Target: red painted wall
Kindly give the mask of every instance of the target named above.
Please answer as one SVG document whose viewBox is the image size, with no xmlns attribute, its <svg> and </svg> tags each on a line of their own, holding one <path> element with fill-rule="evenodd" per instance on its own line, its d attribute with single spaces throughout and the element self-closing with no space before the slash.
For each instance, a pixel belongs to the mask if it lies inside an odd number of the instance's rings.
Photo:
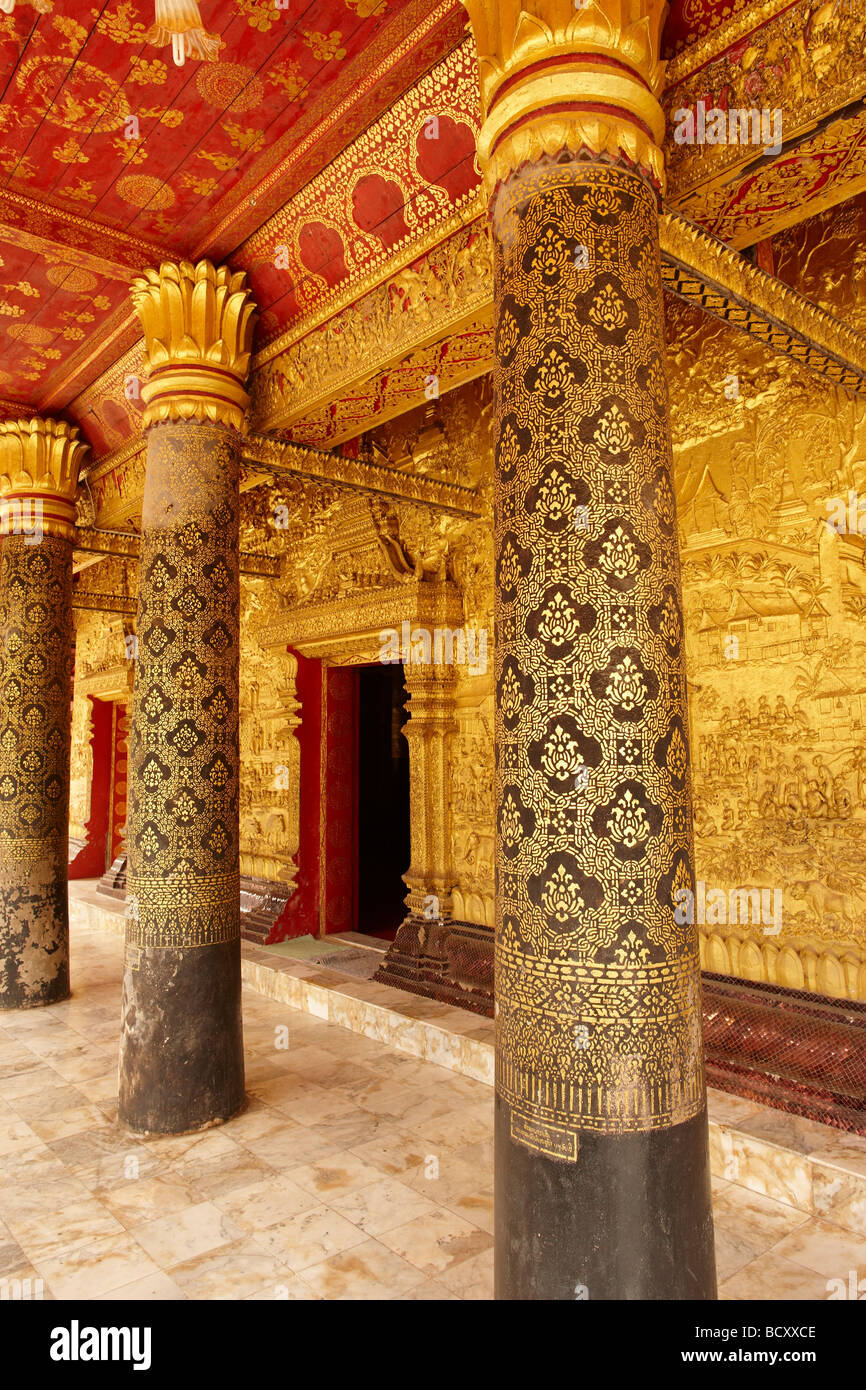
<svg viewBox="0 0 866 1390">
<path fill-rule="evenodd" d="M 330 668 L 292 651 L 298 662 L 296 690 L 300 704 L 301 723 L 296 734 L 300 744 L 300 841 L 297 859 L 298 871 L 295 890 L 267 940 L 272 944 L 292 937 L 355 930 L 357 915 L 357 809 L 358 673 L 350 668 Z"/>
<path fill-rule="evenodd" d="M 108 868 L 106 853 L 110 817 L 113 720 L 113 707 L 111 703 L 90 696 L 92 706 L 92 734 L 91 741 L 93 770 L 91 792 L 91 815 L 86 827 L 87 835 L 86 843 L 69 866 L 69 879 L 99 878 Z"/>
<path fill-rule="evenodd" d="M 325 843 L 323 848 L 324 874 L 322 917 L 324 934 L 357 930 L 357 899 L 358 885 L 357 862 L 358 836 L 357 832 L 358 782 L 359 683 L 357 668 L 326 668 L 327 707 L 325 801 Z"/>
<path fill-rule="evenodd" d="M 290 653 L 297 658 L 296 694 L 299 701 L 301 722 L 296 731 L 301 750 L 300 765 L 300 829 L 296 886 L 283 912 L 271 931 L 268 941 L 273 943 L 305 934 L 319 935 L 320 848 L 320 747 L 321 743 L 323 667 L 321 661 L 307 658 L 289 648 Z"/>
</svg>

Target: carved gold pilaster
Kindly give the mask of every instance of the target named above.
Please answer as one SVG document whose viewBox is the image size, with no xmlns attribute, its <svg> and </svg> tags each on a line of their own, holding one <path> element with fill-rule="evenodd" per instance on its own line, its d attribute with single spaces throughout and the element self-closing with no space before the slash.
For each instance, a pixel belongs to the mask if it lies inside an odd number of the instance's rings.
<svg viewBox="0 0 866 1390">
<path fill-rule="evenodd" d="M 666 0 L 590 0 L 577 8 L 573 0 L 463 0 L 470 17 L 478 54 L 483 123 L 477 146 L 488 193 L 525 163 L 566 152 L 609 156 L 618 161 L 624 158 L 648 173 L 659 189 L 664 189 L 662 146 L 665 121 L 659 100 L 665 66 L 658 58 L 660 29 L 667 9 Z"/>
<path fill-rule="evenodd" d="M 451 859 L 452 833 L 449 791 L 450 779 L 451 742 L 457 728 L 455 713 L 455 685 L 453 673 L 446 668 L 407 664 L 404 668 L 406 686 L 409 694 L 409 720 L 404 730 L 410 749 L 411 864 L 403 879 L 410 890 L 405 901 L 411 915 L 428 920 L 446 920 L 452 916 L 452 893 L 455 877 Z"/>
<path fill-rule="evenodd" d="M 145 331 L 147 380 L 141 390 L 146 406 L 143 427 L 170 420 L 206 420 L 242 429 L 249 398 L 244 386 L 250 363 L 254 308 L 244 273 L 234 273 L 203 259 L 194 265 L 187 261 L 163 263 L 158 271 L 150 269 L 132 282 L 132 298 Z"/>
<path fill-rule="evenodd" d="M 86 442 L 80 439 L 78 427 L 59 420 L 35 418 L 0 422 L 0 534 L 50 534 L 72 539 L 75 535 L 75 498 L 79 472 L 88 448 Z"/>
</svg>

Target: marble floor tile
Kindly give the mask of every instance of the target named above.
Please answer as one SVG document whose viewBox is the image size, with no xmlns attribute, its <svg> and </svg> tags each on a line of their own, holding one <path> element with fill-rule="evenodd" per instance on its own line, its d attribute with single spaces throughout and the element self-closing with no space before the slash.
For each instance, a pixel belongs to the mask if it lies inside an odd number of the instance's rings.
<svg viewBox="0 0 866 1390">
<path fill-rule="evenodd" d="M 304 1280 L 319 1298 L 339 1300 L 388 1300 L 408 1291 L 423 1280 L 423 1276 L 416 1266 L 403 1259 L 378 1241 L 371 1238 L 304 1270 Z"/>
<path fill-rule="evenodd" d="M 847 1281 L 849 1270 L 859 1271 L 858 1277 L 866 1277 L 866 1236 L 859 1237 L 823 1220 L 813 1218 L 773 1246 L 773 1253 L 829 1278 L 841 1278 Z"/>
<path fill-rule="evenodd" d="M 243 1235 L 243 1231 L 226 1213 L 211 1202 L 201 1202 L 161 1218 L 132 1227 L 130 1233 L 161 1269 L 166 1269 L 233 1242 Z"/>
<path fill-rule="evenodd" d="M 341 1214 L 372 1236 L 436 1211 L 437 1204 L 417 1190 L 407 1186 L 394 1179 L 386 1179 L 327 1199 L 328 1203 Z"/>
<path fill-rule="evenodd" d="M 272 1288 L 266 1284 L 257 1291 L 247 1296 L 250 1301 L 316 1301 L 317 1297 L 301 1277 L 283 1270 L 279 1282 L 274 1284 Z"/>
<path fill-rule="evenodd" d="M 110 1236 L 51 1256 L 41 1257 L 34 1263 L 38 1272 L 45 1280 L 56 1299 L 90 1299 L 143 1278 L 156 1276 L 161 1272 L 158 1266 L 128 1232 L 118 1236 Z"/>
<path fill-rule="evenodd" d="M 0 1241 L 0 1278 L 11 1276 L 20 1268 L 28 1263 L 27 1258 L 21 1247 L 12 1237 L 11 1232 L 6 1231 Z"/>
<path fill-rule="evenodd" d="M 192 1185 L 187 1185 L 176 1175 L 170 1173 L 153 1177 L 144 1177 L 93 1191 L 94 1195 L 99 1198 L 105 1208 L 127 1229 L 152 1221 L 197 1204 L 200 1200 L 200 1195 Z"/>
<path fill-rule="evenodd" d="M 277 1169 L 289 1171 L 293 1168 L 323 1160 L 340 1150 L 339 1142 L 313 1129 L 302 1126 L 290 1126 L 283 1131 L 248 1141 L 245 1146 L 253 1155 Z"/>
<path fill-rule="evenodd" d="M 450 1292 L 444 1285 L 434 1280 L 425 1280 L 420 1284 L 416 1285 L 406 1293 L 399 1295 L 398 1301 L 459 1301 L 458 1296 Z"/>
<path fill-rule="evenodd" d="M 493 1247 L 443 1270 L 439 1277 L 439 1281 L 460 1299 L 490 1301 L 493 1297 Z"/>
<path fill-rule="evenodd" d="M 827 1299 L 827 1280 L 824 1276 L 783 1258 L 773 1250 L 752 1260 L 719 1286 L 719 1297 L 723 1300 L 749 1300 L 810 1301 Z"/>
<path fill-rule="evenodd" d="M 374 1165 L 367 1163 L 348 1150 L 335 1152 L 316 1162 L 289 1170 L 287 1176 L 301 1187 L 318 1195 L 321 1200 L 331 1203 L 335 1197 L 379 1181 L 384 1175 Z"/>
<path fill-rule="evenodd" d="M 226 1247 L 210 1251 L 172 1267 L 170 1276 L 188 1299 L 233 1300 L 256 1298 L 288 1298 L 285 1266 L 281 1260 L 262 1249 L 256 1238 L 249 1236 Z"/>
<path fill-rule="evenodd" d="M 474 1021 L 448 1008 L 416 1002 L 385 986 L 338 997 L 341 976 L 284 962 L 289 987 L 309 989 L 320 1017 L 244 988 L 249 1104 L 224 1126 L 182 1136 L 141 1140 L 116 1128 L 117 1042 L 123 948 L 121 939 L 98 926 L 73 930 L 77 995 L 56 1008 L 0 1016 L 0 1279 L 41 1279 L 44 1298 L 151 1300 L 189 1299 L 434 1301 L 489 1300 L 492 1296 L 492 1087 L 452 1069 L 456 1049 L 474 1047 Z M 715 1091 L 710 1096 L 719 1279 L 723 1299 L 826 1299 L 831 1279 L 866 1278 L 866 1142 Z M 385 1010 L 404 1009 L 396 1036 Z M 490 1025 L 478 1019 L 477 1037 L 489 1041 Z M 289 1048 L 276 1046 L 288 1029 Z"/>
<path fill-rule="evenodd" d="M 61 1208 L 44 1207 L 39 1214 L 29 1214 L 25 1217 L 12 1214 L 7 1215 L 6 1222 L 12 1235 L 30 1260 L 35 1261 L 38 1257 L 55 1254 L 89 1244 L 98 1237 L 122 1234 L 125 1228 L 101 1203 L 92 1199 L 65 1202 Z"/>
<path fill-rule="evenodd" d="M 186 1295 L 169 1275 L 158 1270 L 155 1274 L 141 1278 L 121 1287 L 96 1296 L 96 1301 L 128 1301 L 139 1302 L 184 1300 Z"/>
<path fill-rule="evenodd" d="M 382 1233 L 380 1237 L 383 1243 L 431 1277 L 438 1277 L 447 1269 L 488 1249 L 492 1244 L 492 1237 L 446 1209 L 440 1208 L 433 1213 Z"/>
<path fill-rule="evenodd" d="M 389 1124 L 380 1127 L 373 1138 L 346 1146 L 359 1157 L 392 1177 L 403 1174 L 422 1165 L 429 1151 L 429 1145 L 414 1134 L 396 1125 Z"/>
<path fill-rule="evenodd" d="M 782 1238 L 809 1221 L 807 1214 L 774 1199 L 730 1183 L 714 1202 L 714 1222 L 716 1230 L 725 1229 L 731 1233 L 755 1255 L 766 1252 Z"/>
<path fill-rule="evenodd" d="M 256 1239 L 260 1247 L 298 1273 L 338 1253 L 362 1242 L 367 1238 L 359 1228 L 331 1208 L 321 1204 L 284 1221 L 277 1223 L 257 1232 Z"/>
<path fill-rule="evenodd" d="M 245 1231 L 254 1232 L 276 1224 L 319 1205 L 319 1198 L 281 1174 L 277 1182 L 272 1178 L 244 1188 L 235 1188 L 215 1199 L 215 1205 L 228 1214 L 235 1223 Z"/>
<path fill-rule="evenodd" d="M 203 1163 L 188 1158 L 172 1167 L 172 1173 L 183 1182 L 195 1187 L 198 1192 L 209 1199 L 214 1200 L 234 1190 L 245 1188 L 267 1179 L 274 1181 L 276 1177 L 276 1169 L 264 1159 L 243 1148 L 239 1148 L 237 1153 L 217 1157 Z"/>
</svg>

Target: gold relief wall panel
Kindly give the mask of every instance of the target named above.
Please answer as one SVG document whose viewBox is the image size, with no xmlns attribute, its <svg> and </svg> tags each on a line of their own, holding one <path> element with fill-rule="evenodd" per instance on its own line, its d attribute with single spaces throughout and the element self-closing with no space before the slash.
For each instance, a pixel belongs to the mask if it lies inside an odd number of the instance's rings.
<svg viewBox="0 0 866 1390">
<path fill-rule="evenodd" d="M 272 587 L 262 581 L 246 581 L 241 584 L 240 719 L 240 866 L 242 875 L 293 885 L 298 869 L 292 857 L 298 853 L 300 830 L 300 747 L 295 732 L 301 723 L 295 685 L 297 659 L 273 649 L 266 653 L 259 644 L 258 632 L 273 610 Z"/>
<path fill-rule="evenodd" d="M 841 997 L 866 998 L 866 879 L 861 850 L 866 818 L 866 538 L 857 531 L 856 498 L 866 495 L 866 404 L 836 387 L 823 386 L 789 360 L 765 357 L 728 328 L 703 321 L 683 305 L 668 317 L 676 485 L 681 533 L 694 782 L 697 901 L 703 968 Z M 843 516 L 841 533 L 827 524 Z"/>
<path fill-rule="evenodd" d="M 776 275 L 845 323 L 861 332 L 866 331 L 866 192 L 839 206 L 825 211 L 773 237 L 773 255 Z"/>
</svg>

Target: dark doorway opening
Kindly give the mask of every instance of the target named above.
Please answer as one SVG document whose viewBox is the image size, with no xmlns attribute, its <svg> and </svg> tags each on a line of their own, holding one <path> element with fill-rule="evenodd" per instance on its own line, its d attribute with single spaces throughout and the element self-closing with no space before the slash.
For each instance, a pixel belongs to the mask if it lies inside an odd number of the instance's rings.
<svg viewBox="0 0 866 1390">
<path fill-rule="evenodd" d="M 401 876 L 408 870 L 411 858 L 409 772 L 409 746 L 402 729 L 408 717 L 405 707 L 406 693 L 402 665 L 390 664 L 359 668 L 358 885 L 358 931 L 392 940 L 406 914 L 405 899 L 407 888 Z"/>
</svg>

